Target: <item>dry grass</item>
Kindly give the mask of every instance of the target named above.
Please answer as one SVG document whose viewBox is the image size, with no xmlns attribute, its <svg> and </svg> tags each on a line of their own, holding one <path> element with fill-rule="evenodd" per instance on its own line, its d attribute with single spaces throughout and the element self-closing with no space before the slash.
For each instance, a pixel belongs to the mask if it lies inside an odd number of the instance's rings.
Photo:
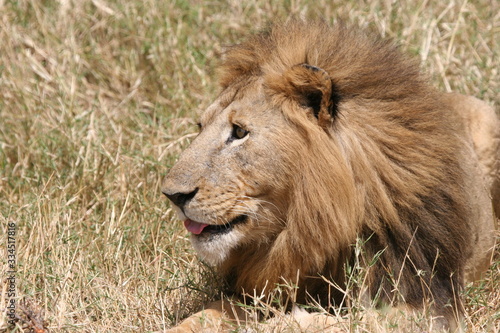
<svg viewBox="0 0 500 333">
<path fill-rule="evenodd" d="M 64 332 L 69 331 L 102 332 L 162 331 L 218 293 L 213 287 L 211 271 L 197 261 L 181 224 L 175 221 L 167 203 L 159 191 L 161 179 L 195 131 L 195 112 L 208 104 L 216 92 L 213 70 L 224 45 L 238 41 L 249 31 L 254 31 L 269 21 L 292 13 L 310 17 L 323 16 L 331 21 L 340 18 L 397 39 L 404 50 L 422 59 L 423 69 L 433 74 L 435 86 L 477 96 L 495 105 L 500 105 L 499 67 L 500 3 L 494 0 L 452 1 L 363 1 L 249 0 L 202 1 L 48 0 L 0 1 L 0 251 L 5 254 L 7 222 L 17 223 L 17 272 L 16 277 L 19 321 L 16 327 L 7 328 L 5 311 L 0 312 L 0 331 Z M 466 290 L 469 332 L 498 332 L 500 328 L 500 263 L 498 256 L 484 283 Z M 363 316 L 343 313 L 346 327 L 353 332 L 366 332 Z M 5 288 L 6 261 L 2 259 L 1 276 Z M 376 331 L 393 330 L 388 324 Z"/>
</svg>

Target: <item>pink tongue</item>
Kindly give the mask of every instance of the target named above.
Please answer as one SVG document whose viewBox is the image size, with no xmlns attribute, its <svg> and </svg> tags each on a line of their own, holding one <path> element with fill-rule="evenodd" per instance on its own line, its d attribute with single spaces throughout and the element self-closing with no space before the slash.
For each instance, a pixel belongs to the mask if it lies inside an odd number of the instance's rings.
<svg viewBox="0 0 500 333">
<path fill-rule="evenodd" d="M 189 219 L 188 219 L 184 221 L 184 225 L 187 230 L 192 233 L 198 235 L 202 232 L 204 228 L 208 226 L 208 224 L 201 223 L 193 221 Z"/>
</svg>

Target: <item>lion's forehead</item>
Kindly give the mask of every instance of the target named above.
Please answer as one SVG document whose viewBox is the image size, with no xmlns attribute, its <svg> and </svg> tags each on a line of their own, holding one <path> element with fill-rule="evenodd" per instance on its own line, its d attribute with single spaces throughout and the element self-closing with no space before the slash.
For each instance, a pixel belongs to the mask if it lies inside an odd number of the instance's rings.
<svg viewBox="0 0 500 333">
<path fill-rule="evenodd" d="M 207 108 L 201 115 L 200 120 L 202 124 L 208 124 L 214 121 L 219 116 L 226 116 L 226 110 L 251 111 L 255 110 L 255 104 L 266 100 L 263 87 L 263 80 L 260 78 L 246 78 L 240 81 L 224 90 Z"/>
<path fill-rule="evenodd" d="M 218 98 L 214 102 L 201 113 L 200 118 L 200 123 L 204 126 L 207 124 L 212 123 L 217 115 L 221 113 L 219 112 L 224 109 Z"/>
</svg>

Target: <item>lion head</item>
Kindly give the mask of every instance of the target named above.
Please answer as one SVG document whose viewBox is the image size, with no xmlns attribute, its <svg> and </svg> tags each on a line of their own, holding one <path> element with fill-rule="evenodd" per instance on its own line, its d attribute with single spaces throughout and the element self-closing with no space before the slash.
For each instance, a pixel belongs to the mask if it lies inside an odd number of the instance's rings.
<svg viewBox="0 0 500 333">
<path fill-rule="evenodd" d="M 387 277 L 396 276 L 404 282 L 399 289 L 407 303 L 419 306 L 426 295 L 433 292 L 437 306 L 444 306 L 462 285 L 464 262 L 470 255 L 470 206 L 464 193 L 464 170 L 461 166 L 462 141 L 456 136 L 458 117 L 442 104 L 441 98 L 420 74 L 418 64 L 402 55 L 393 44 L 341 26 L 332 29 L 323 24 L 293 20 L 283 25 L 278 25 L 228 50 L 220 69 L 221 93 L 200 117 L 200 132 L 167 175 L 162 192 L 173 202 L 191 237 L 192 244 L 203 260 L 218 267 L 235 291 L 265 290 L 266 286 L 286 280 L 296 282 L 306 295 L 325 295 L 320 274 L 341 283 L 344 276 L 343 266 L 352 259 L 352 245 L 358 237 L 364 239 L 367 253 L 380 256 L 369 277 L 372 294 L 390 297 L 393 289 Z"/>
</svg>

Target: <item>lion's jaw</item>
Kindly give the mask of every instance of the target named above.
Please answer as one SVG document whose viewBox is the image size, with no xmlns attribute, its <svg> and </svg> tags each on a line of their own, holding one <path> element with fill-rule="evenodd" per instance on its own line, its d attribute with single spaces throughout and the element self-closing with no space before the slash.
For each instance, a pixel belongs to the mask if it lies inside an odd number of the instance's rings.
<svg viewBox="0 0 500 333">
<path fill-rule="evenodd" d="M 173 205 L 174 210 L 179 220 L 184 222 L 184 226 L 188 231 L 190 235 L 190 239 L 191 243 L 201 260 L 211 265 L 218 266 L 225 260 L 232 249 L 238 246 L 244 237 L 244 233 L 236 227 L 231 225 L 227 227 L 227 231 L 221 232 L 212 232 L 205 230 L 211 226 L 211 225 L 194 221 L 188 218 L 178 206 Z M 245 218 L 247 217 L 241 214 L 241 218 Z"/>
<path fill-rule="evenodd" d="M 282 118 L 279 112 L 272 112 L 261 99 L 265 98 L 260 84 L 251 84 L 237 89 L 229 89 L 218 98 L 201 116 L 201 132 L 182 154 L 165 179 L 162 190 L 171 200 L 179 218 L 189 232 L 192 244 L 201 259 L 212 265 L 220 265 L 227 259 L 233 249 L 246 244 L 269 243 L 272 238 L 283 229 L 280 207 L 287 206 L 278 201 L 283 201 L 285 191 L 282 187 L 284 175 L 279 166 L 283 164 L 272 137 L 276 135 L 274 128 L 284 127 Z M 237 92 L 245 89 L 244 97 L 239 97 Z M 243 132 L 234 133 L 240 128 Z"/>
<path fill-rule="evenodd" d="M 226 260 L 231 250 L 239 245 L 246 235 L 242 231 L 232 227 L 232 230 L 221 234 L 207 234 L 203 233 L 199 235 L 192 233 L 190 237 L 192 245 L 199 256 L 202 260 L 212 265 L 217 266 Z"/>
</svg>

